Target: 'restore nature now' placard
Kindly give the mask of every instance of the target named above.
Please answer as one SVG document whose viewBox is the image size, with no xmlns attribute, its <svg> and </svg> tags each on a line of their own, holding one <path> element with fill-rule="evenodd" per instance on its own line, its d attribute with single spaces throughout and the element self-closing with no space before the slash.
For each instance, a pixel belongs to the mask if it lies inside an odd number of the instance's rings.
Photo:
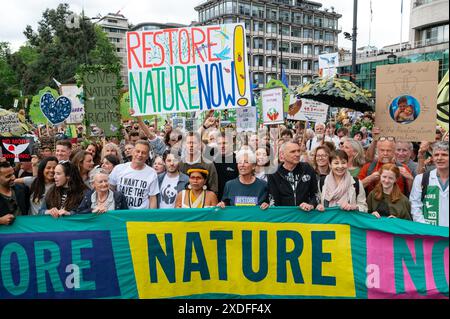
<svg viewBox="0 0 450 319">
<path fill-rule="evenodd" d="M 18 216 L 11 226 L 0 226 L 0 298 L 280 298 L 356 298 L 360 299 L 397 298 L 448 298 L 449 286 L 449 253 L 448 228 L 417 223 L 398 219 L 376 218 L 368 214 L 330 209 L 324 213 L 316 212 L 304 213 L 293 207 L 278 207 L 263 212 L 257 207 L 235 208 L 229 208 L 123 211 L 64 217 L 57 219 L 47 216 Z"/>
<path fill-rule="evenodd" d="M 227 24 L 158 30 L 127 32 L 127 55 L 130 101 L 130 106 L 135 112 L 135 116 L 210 110 L 218 110 L 251 106 L 251 86 L 248 63 L 244 24 Z"/>
</svg>

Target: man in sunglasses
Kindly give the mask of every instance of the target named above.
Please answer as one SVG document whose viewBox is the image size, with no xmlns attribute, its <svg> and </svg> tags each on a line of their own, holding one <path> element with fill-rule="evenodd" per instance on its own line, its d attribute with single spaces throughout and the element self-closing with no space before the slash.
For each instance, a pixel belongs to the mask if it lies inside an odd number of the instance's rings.
<svg viewBox="0 0 450 319">
<path fill-rule="evenodd" d="M 378 158 L 371 162 L 365 164 L 362 168 L 358 177 L 362 181 L 367 195 L 371 192 L 380 180 L 380 175 L 379 171 L 384 164 L 392 163 L 395 164 L 395 158 L 396 142 L 394 137 L 380 137 L 376 143 L 376 147 Z M 401 175 L 397 180 L 398 185 L 405 196 L 409 196 L 414 178 L 406 164 L 396 163 L 400 170 Z"/>
<path fill-rule="evenodd" d="M 0 225 L 11 225 L 17 215 L 28 215 L 29 207 L 29 193 L 27 187 L 20 185 L 15 185 L 15 179 L 14 170 L 8 161 L 2 161 L 0 164 Z"/>
</svg>

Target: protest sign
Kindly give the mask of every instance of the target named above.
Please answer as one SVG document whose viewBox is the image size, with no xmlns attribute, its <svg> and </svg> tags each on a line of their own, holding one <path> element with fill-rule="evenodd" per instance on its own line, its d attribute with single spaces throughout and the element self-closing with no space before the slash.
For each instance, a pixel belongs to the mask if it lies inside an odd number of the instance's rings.
<svg viewBox="0 0 450 319">
<path fill-rule="evenodd" d="M 184 130 L 186 126 L 185 121 L 186 123 L 186 118 L 182 117 L 174 117 L 173 120 L 173 129 L 177 129 L 176 128 Z"/>
<path fill-rule="evenodd" d="M 237 116 L 236 117 L 236 125 L 237 131 L 238 133 L 243 132 L 256 132 L 257 130 L 257 112 L 255 107 L 249 107 L 247 108 L 240 108 L 236 109 Z"/>
<path fill-rule="evenodd" d="M 213 109 L 226 109 L 247 106 L 251 105 L 251 85 L 248 66 L 244 24 L 227 24 L 221 25 L 202 26 L 140 32 L 135 31 L 127 33 L 127 48 L 130 104 L 136 115 L 172 113 L 201 111 Z"/>
<path fill-rule="evenodd" d="M 113 73 L 107 73 L 100 71 L 93 73 L 86 73 L 83 77 L 83 86 L 85 94 L 85 117 L 91 134 L 98 135 L 98 130 L 93 128 L 98 127 L 104 131 L 105 136 L 115 136 L 119 134 L 120 123 L 119 104 L 119 92 L 117 88 L 117 76 Z"/>
<path fill-rule="evenodd" d="M 376 112 L 375 125 L 381 129 L 381 136 L 391 136 L 400 141 L 418 142 L 423 141 L 435 141 L 435 135 L 437 116 L 437 96 L 439 63 L 436 61 L 430 62 L 412 63 L 381 66 L 377 67 L 376 85 L 377 89 L 376 94 Z"/>
<path fill-rule="evenodd" d="M 49 93 L 54 97 L 59 97 L 59 92 L 54 89 L 49 87 L 45 87 L 38 92 L 38 94 L 33 97 L 32 100 L 30 107 L 29 115 L 31 120 L 34 124 L 48 124 L 49 122 L 48 120 L 42 112 L 40 103 L 41 101 L 41 97 L 45 94 Z"/>
<path fill-rule="evenodd" d="M 294 96 L 292 96 L 288 114 L 287 119 L 290 120 L 297 120 L 313 122 L 320 123 L 325 123 L 327 119 L 328 110 L 329 106 L 323 103 L 316 101 L 308 99 L 298 99 Z"/>
<path fill-rule="evenodd" d="M 0 114 L 0 134 L 3 133 L 14 133 L 21 130 L 20 122 L 17 113 L 9 112 L 5 112 Z"/>
<path fill-rule="evenodd" d="M 0 298 L 54 299 L 71 298 L 287 298 L 349 298 L 356 299 L 379 298 L 448 298 L 449 287 L 448 282 L 448 228 L 397 219 L 377 218 L 366 213 L 348 212 L 336 208 L 320 213 L 299 214 L 297 207 L 275 207 L 262 214 L 259 207 L 228 207 L 224 209 L 179 209 L 108 212 L 94 217 L 89 214 L 54 219 L 50 216 L 18 216 L 11 226 L 0 226 Z M 74 279 L 77 275 L 78 286 L 74 288 Z"/>
<path fill-rule="evenodd" d="M 319 55 L 319 74 L 320 76 L 325 78 L 330 77 L 334 77 L 337 73 L 337 69 L 339 65 L 339 56 L 338 52 L 334 52 L 336 53 L 331 53 L 323 54 Z"/>
<path fill-rule="evenodd" d="M 84 116 L 84 104 L 83 89 L 78 87 L 74 84 L 72 85 L 61 85 L 60 89 L 62 95 L 66 96 L 70 100 L 72 105 L 70 114 L 66 121 L 67 124 L 78 124 L 83 122 Z"/>
<path fill-rule="evenodd" d="M 30 162 L 31 160 L 33 145 L 34 141 L 33 138 L 27 137 L 0 137 L 0 141 L 2 156 L 8 160 L 12 163 L 25 162 Z"/>
<path fill-rule="evenodd" d="M 15 98 L 13 107 L 16 108 L 18 107 L 19 100 L 17 98 L 16 100 Z"/>
<path fill-rule="evenodd" d="M 71 111 L 72 105 L 70 99 L 64 96 L 59 96 L 56 100 L 50 92 L 48 92 L 41 96 L 40 103 L 41 111 L 51 124 L 56 125 L 63 123 L 69 116 Z"/>
<path fill-rule="evenodd" d="M 284 123 L 283 104 L 283 88 L 280 87 L 278 88 L 265 89 L 261 91 L 262 106 L 263 118 L 263 123 L 266 125 L 276 124 L 280 124 Z"/>
</svg>

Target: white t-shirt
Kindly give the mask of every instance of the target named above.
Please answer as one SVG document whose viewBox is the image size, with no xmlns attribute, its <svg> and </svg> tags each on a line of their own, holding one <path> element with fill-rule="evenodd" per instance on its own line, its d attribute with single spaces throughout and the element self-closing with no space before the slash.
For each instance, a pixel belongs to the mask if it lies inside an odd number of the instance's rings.
<svg viewBox="0 0 450 319">
<path fill-rule="evenodd" d="M 177 191 L 176 189 L 179 179 L 179 174 L 175 177 L 170 177 L 166 174 L 161 184 L 160 195 L 160 202 L 159 204 L 160 208 L 174 208 L 175 206 L 175 200 L 177 195 Z"/>
<path fill-rule="evenodd" d="M 117 188 L 117 191 L 121 192 L 125 195 L 129 209 L 149 209 L 149 196 L 153 196 L 159 194 L 159 189 L 157 175 L 156 171 L 152 168 L 146 165 L 142 170 L 136 170 L 131 167 L 131 162 L 127 163 L 121 164 L 115 166 L 109 177 L 109 183 Z"/>
</svg>

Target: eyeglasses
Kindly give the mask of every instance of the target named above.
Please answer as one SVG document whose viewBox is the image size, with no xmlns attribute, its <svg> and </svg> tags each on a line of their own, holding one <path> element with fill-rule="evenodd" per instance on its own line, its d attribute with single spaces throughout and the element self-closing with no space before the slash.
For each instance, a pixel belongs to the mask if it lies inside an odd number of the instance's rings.
<svg viewBox="0 0 450 319">
<path fill-rule="evenodd" d="M 69 160 L 61 160 L 57 163 L 60 164 L 65 164 L 69 162 Z"/>
<path fill-rule="evenodd" d="M 380 136 L 379 141 L 391 141 L 395 142 L 395 137 L 391 136 L 387 136 L 389 137 L 381 137 Z"/>
<path fill-rule="evenodd" d="M 326 155 L 316 155 L 316 158 L 327 158 L 330 156 L 328 155 L 324 154 Z"/>
</svg>

